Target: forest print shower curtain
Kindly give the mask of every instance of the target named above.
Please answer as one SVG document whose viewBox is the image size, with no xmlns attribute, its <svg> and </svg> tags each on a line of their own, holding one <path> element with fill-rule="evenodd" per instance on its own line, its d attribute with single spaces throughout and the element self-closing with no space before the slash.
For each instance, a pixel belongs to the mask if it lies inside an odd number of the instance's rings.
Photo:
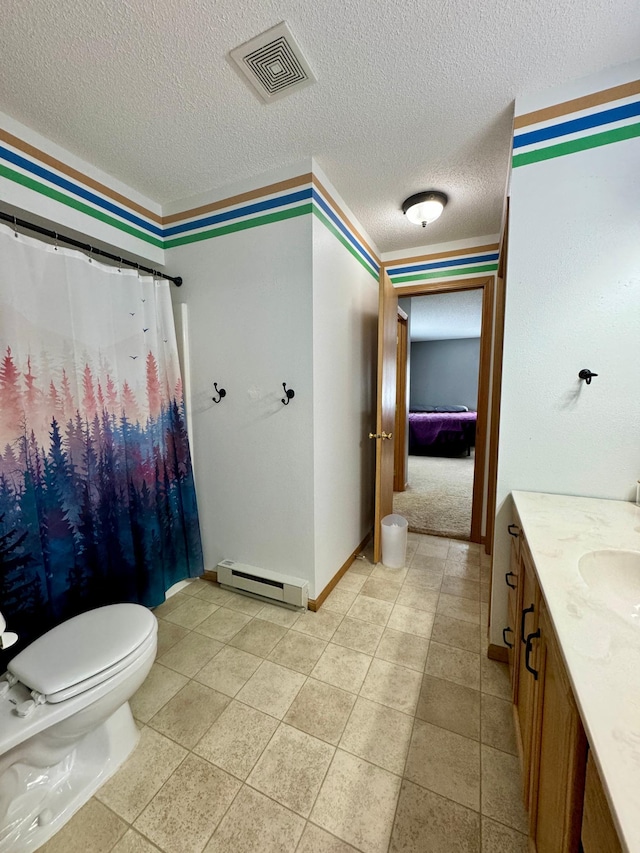
<svg viewBox="0 0 640 853">
<path fill-rule="evenodd" d="M 172 310 L 168 281 L 139 276 L 137 271 L 108 267 L 73 251 L 47 245 L 0 225 L 0 608 L 10 629 L 20 634 L 20 647 L 68 617 L 100 605 L 126 601 L 153 606 L 163 602 L 166 590 L 179 579 L 202 574 L 203 561 Z"/>
</svg>

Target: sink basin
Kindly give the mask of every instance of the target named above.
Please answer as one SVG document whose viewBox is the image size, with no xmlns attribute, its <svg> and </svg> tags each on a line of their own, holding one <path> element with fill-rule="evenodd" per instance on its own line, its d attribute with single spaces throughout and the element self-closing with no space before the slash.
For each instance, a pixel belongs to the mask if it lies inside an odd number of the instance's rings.
<svg viewBox="0 0 640 853">
<path fill-rule="evenodd" d="M 640 551 L 604 549 L 586 553 L 579 559 L 578 566 L 580 574 L 593 593 L 596 600 L 605 606 L 640 626 Z"/>
</svg>

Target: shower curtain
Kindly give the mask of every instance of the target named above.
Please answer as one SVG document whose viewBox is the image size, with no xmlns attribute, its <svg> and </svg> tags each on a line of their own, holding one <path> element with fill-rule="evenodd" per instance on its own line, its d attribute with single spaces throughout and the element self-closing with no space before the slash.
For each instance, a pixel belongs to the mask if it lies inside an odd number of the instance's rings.
<svg viewBox="0 0 640 853">
<path fill-rule="evenodd" d="M 21 635 L 18 649 L 68 617 L 100 605 L 128 601 L 155 607 L 165 599 L 165 591 L 178 580 L 203 574 L 203 560 L 172 309 L 168 281 L 139 276 L 137 271 L 108 267 L 80 253 L 37 241 L 0 225 L 0 608 L 11 630 Z"/>
</svg>

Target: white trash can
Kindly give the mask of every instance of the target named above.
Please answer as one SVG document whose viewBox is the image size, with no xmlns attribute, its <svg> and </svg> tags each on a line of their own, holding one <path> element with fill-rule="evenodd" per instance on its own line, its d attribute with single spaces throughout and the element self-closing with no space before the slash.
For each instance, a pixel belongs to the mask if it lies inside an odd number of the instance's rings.
<svg viewBox="0 0 640 853">
<path fill-rule="evenodd" d="M 402 516 L 398 514 L 391 514 L 384 517 L 381 522 L 382 563 L 389 568 L 401 568 L 405 567 L 408 532 L 408 521 Z"/>
</svg>

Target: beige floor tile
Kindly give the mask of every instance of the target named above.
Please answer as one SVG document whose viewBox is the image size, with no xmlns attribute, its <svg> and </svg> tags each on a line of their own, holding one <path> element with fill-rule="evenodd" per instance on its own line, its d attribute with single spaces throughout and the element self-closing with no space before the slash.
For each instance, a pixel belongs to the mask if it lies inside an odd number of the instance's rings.
<svg viewBox="0 0 640 853">
<path fill-rule="evenodd" d="M 188 749 L 192 749 L 229 703 L 229 697 L 195 681 L 190 681 L 147 723 L 150 727 L 170 738 Z"/>
<path fill-rule="evenodd" d="M 480 806 L 480 744 L 476 741 L 416 719 L 406 764 L 405 777 L 417 784 L 467 807 L 478 811 Z"/>
<path fill-rule="evenodd" d="M 178 625 L 169 622 L 159 617 L 158 622 L 157 649 L 156 659 L 158 659 L 177 643 L 189 634 L 189 630 Z"/>
<path fill-rule="evenodd" d="M 304 819 L 293 813 L 262 794 L 244 785 L 206 847 L 204 853 L 294 853 L 305 825 Z"/>
<path fill-rule="evenodd" d="M 283 717 L 292 703 L 305 680 L 304 675 L 269 661 L 264 661 L 242 688 L 237 695 L 238 700 L 279 719 Z"/>
<path fill-rule="evenodd" d="M 439 643 L 453 646 L 477 653 L 480 653 L 480 627 L 476 624 L 442 615 L 437 613 L 434 622 L 431 639 Z"/>
<path fill-rule="evenodd" d="M 132 823 L 175 770 L 188 753 L 185 749 L 152 729 L 144 727 L 138 745 L 127 761 L 97 792 L 96 798 L 106 805 L 128 823 Z"/>
<path fill-rule="evenodd" d="M 476 581 L 445 574 L 441 588 L 441 592 L 451 595 L 454 595 L 476 601 L 480 600 L 480 583 Z"/>
<path fill-rule="evenodd" d="M 477 690 L 449 681 L 424 675 L 422 685 L 415 716 L 427 722 L 476 740 L 480 738 L 480 694 Z"/>
<path fill-rule="evenodd" d="M 429 645 L 429 640 L 414 635 L 388 628 L 385 628 L 375 653 L 375 657 L 422 672 L 426 662 Z"/>
<path fill-rule="evenodd" d="M 420 570 L 431 572 L 442 576 L 444 572 L 445 556 L 427 555 L 421 554 L 418 550 L 411 560 L 409 568 L 409 573 Z"/>
<path fill-rule="evenodd" d="M 47 842 L 38 850 L 42 853 L 96 853 L 108 853 L 125 833 L 127 829 L 126 823 L 101 803 L 92 798 Z"/>
<path fill-rule="evenodd" d="M 480 584 L 480 601 L 484 603 L 490 602 L 490 591 L 491 593 L 490 583 L 482 581 Z"/>
<path fill-rule="evenodd" d="M 347 616 L 343 620 L 333 636 L 332 643 L 345 646 L 356 651 L 359 651 L 369 655 L 373 655 L 378 645 L 384 629 L 380 626 L 375 624 L 352 618 Z"/>
<path fill-rule="evenodd" d="M 393 607 L 392 603 L 373 598 L 359 594 L 347 614 L 352 618 L 356 618 L 379 625 L 385 626 Z"/>
<path fill-rule="evenodd" d="M 439 591 L 425 587 L 417 587 L 405 585 L 400 592 L 396 600 L 397 605 L 405 606 L 420 610 L 436 613 Z"/>
<path fill-rule="evenodd" d="M 451 540 L 447 554 L 447 561 L 464 561 L 470 564 L 474 563 L 480 565 L 480 546 L 476 543 L 465 542 L 458 540 Z"/>
<path fill-rule="evenodd" d="M 329 643 L 312 672 L 312 677 L 348 691 L 357 693 L 362 685 L 372 659 L 370 656 L 344 647 Z"/>
<path fill-rule="evenodd" d="M 191 678 L 210 660 L 223 648 L 223 644 L 204 635 L 191 632 L 165 652 L 162 657 L 158 657 L 158 662 L 186 676 Z"/>
<path fill-rule="evenodd" d="M 134 823 L 136 828 L 167 853 L 200 853 L 242 785 L 238 780 L 201 758 L 190 753 Z"/>
<path fill-rule="evenodd" d="M 252 618 L 247 615 L 231 609 L 222 606 L 197 626 L 197 632 L 227 644 Z"/>
<path fill-rule="evenodd" d="M 286 628 L 268 621 L 257 619 L 253 619 L 229 641 L 229 645 L 243 650 L 257 656 L 266 657 L 287 632 Z"/>
<path fill-rule="evenodd" d="M 528 821 L 522 801 L 522 781 L 519 758 L 483 744 L 482 749 L 482 814 L 523 833 L 527 833 Z"/>
<path fill-rule="evenodd" d="M 463 560 L 447 560 L 444 565 L 445 577 L 456 577 L 460 579 L 464 579 L 470 581 L 479 582 L 481 577 L 481 571 L 480 566 L 476 563 L 469 563 Z"/>
<path fill-rule="evenodd" d="M 398 775 L 402 775 L 413 726 L 412 717 L 393 709 L 361 697 L 358 697 L 340 742 L 340 748 Z"/>
<path fill-rule="evenodd" d="M 479 625 L 480 623 L 480 602 L 461 598 L 457 596 L 449 595 L 445 593 L 441 593 L 438 604 L 437 613 L 446 616 Z"/>
<path fill-rule="evenodd" d="M 264 602 L 253 598 L 247 595 L 236 593 L 231 593 L 231 597 L 226 600 L 224 607 L 241 612 L 251 617 L 255 617 L 264 605 Z"/>
<path fill-rule="evenodd" d="M 486 655 L 481 655 L 480 661 L 481 667 L 481 691 L 509 701 L 511 697 L 511 686 L 510 682 L 509 669 L 507 664 L 492 660 L 486 657 Z"/>
<path fill-rule="evenodd" d="M 196 597 L 186 597 L 185 601 L 165 616 L 163 618 L 170 622 L 189 629 L 193 629 L 213 613 L 217 609 L 217 605 L 203 600 Z"/>
<path fill-rule="evenodd" d="M 311 823 L 307 823 L 299 845 L 296 850 L 296 853 L 357 853 L 356 849 L 350 845 Z"/>
<path fill-rule="evenodd" d="M 365 853 L 386 853 L 392 828 L 401 779 L 397 776 L 364 760 L 338 749 L 322 786 L 311 815 L 311 821 Z"/>
<path fill-rule="evenodd" d="M 294 626 L 293 630 L 314 636 L 324 640 L 330 640 L 338 626 L 342 620 L 342 615 L 322 608 L 318 612 L 308 611 L 302 614 Z"/>
<path fill-rule="evenodd" d="M 233 597 L 234 593 L 223 589 L 217 583 L 207 582 L 206 587 L 200 587 L 196 595 L 204 600 L 205 600 L 222 606 Z"/>
<path fill-rule="evenodd" d="M 421 685 L 422 677 L 420 673 L 402 666 L 380 659 L 374 658 L 369 668 L 360 692 L 361 696 L 408 714 L 413 714 L 417 703 Z"/>
<path fill-rule="evenodd" d="M 256 614 L 256 618 L 264 620 L 279 625 L 288 629 L 292 627 L 299 618 L 303 611 L 290 609 L 283 606 L 268 604 L 264 604 L 261 610 Z"/>
<path fill-rule="evenodd" d="M 281 724 L 248 777 L 247 783 L 279 803 L 304 817 L 308 817 L 335 751 L 333 746 L 286 724 Z"/>
<path fill-rule="evenodd" d="M 184 593 L 178 592 L 166 599 L 164 603 L 153 609 L 154 614 L 157 618 L 161 618 L 165 619 L 167 615 L 189 600 L 190 596 L 186 596 Z"/>
<path fill-rule="evenodd" d="M 274 718 L 233 699 L 222 713 L 194 748 L 195 753 L 244 781 L 251 771 L 278 726 L 278 721 Z"/>
<path fill-rule="evenodd" d="M 393 609 L 387 624 L 388 628 L 401 631 L 419 636 L 429 640 L 431 633 L 435 614 L 427 611 L 418 610 L 414 608 L 396 604 Z"/>
<path fill-rule="evenodd" d="M 404 588 L 415 588 L 439 591 L 441 586 L 442 582 L 444 576 L 442 572 L 428 570 L 420 568 L 410 568 L 404 584 Z"/>
<path fill-rule="evenodd" d="M 381 563 L 378 563 L 373 570 L 370 578 L 373 579 L 386 581 L 390 584 L 398 587 L 401 586 L 405 579 L 408 569 L 407 567 L 397 568 L 388 567 Z M 364 594 L 371 594 L 365 592 L 363 587 Z"/>
<path fill-rule="evenodd" d="M 113 849 L 111 853 L 158 853 L 158 848 L 141 835 L 135 829 L 129 829 L 123 837 Z"/>
<path fill-rule="evenodd" d="M 316 637 L 296 632 L 289 631 L 278 643 L 268 656 L 269 660 L 307 675 L 310 673 L 327 646 L 327 642 Z"/>
<path fill-rule="evenodd" d="M 361 560 L 357 558 L 355 559 L 349 570 L 350 573 L 359 574 L 366 576 L 370 576 L 373 570 L 374 566 L 369 560 Z"/>
<path fill-rule="evenodd" d="M 418 786 L 404 779 L 402 786 L 390 845 L 388 853 L 480 853 L 480 817 L 478 813 Z"/>
<path fill-rule="evenodd" d="M 356 699 L 355 695 L 323 682 L 308 677 L 284 718 L 284 722 L 325 741 L 337 746 Z"/>
<path fill-rule="evenodd" d="M 375 576 L 375 569 L 373 575 L 366 581 L 359 594 L 379 600 L 394 603 L 401 588 L 401 583 L 393 583 Z"/>
<path fill-rule="evenodd" d="M 135 718 L 145 723 L 187 683 L 188 679 L 184 676 L 157 663 L 154 663 L 146 680 L 130 700 L 131 709 Z"/>
<path fill-rule="evenodd" d="M 197 596 L 200 591 L 211 583 L 201 578 L 194 578 L 188 580 L 185 585 L 180 591 L 186 595 Z"/>
<path fill-rule="evenodd" d="M 358 593 L 365 582 L 367 575 L 360 573 L 356 573 L 350 570 L 343 575 L 338 582 L 335 588 L 347 591 Z"/>
<path fill-rule="evenodd" d="M 486 817 L 482 817 L 482 853 L 528 853 L 529 849 L 529 842 L 527 836 L 509 828 Z"/>
<path fill-rule="evenodd" d="M 432 640 L 429 649 L 425 672 L 435 677 L 449 680 L 477 690 L 480 690 L 480 655 L 469 651 L 438 643 Z"/>
<path fill-rule="evenodd" d="M 262 659 L 256 656 L 229 646 L 224 646 L 222 650 L 207 664 L 197 673 L 196 680 L 231 697 L 235 696 L 261 664 Z"/>
<path fill-rule="evenodd" d="M 338 585 L 332 591 L 325 600 L 321 606 L 325 609 L 344 615 L 352 605 L 358 593 L 357 591 L 342 588 Z"/>
<path fill-rule="evenodd" d="M 416 551 L 417 555 L 421 555 L 442 558 L 446 558 L 449 548 L 449 539 L 437 537 L 427 535 L 423 535 L 418 542 Z"/>
<path fill-rule="evenodd" d="M 513 707 L 511 701 L 505 700 L 483 693 L 481 697 L 481 741 L 485 744 L 512 754 L 517 754 L 517 748 L 513 712 Z"/>
</svg>

